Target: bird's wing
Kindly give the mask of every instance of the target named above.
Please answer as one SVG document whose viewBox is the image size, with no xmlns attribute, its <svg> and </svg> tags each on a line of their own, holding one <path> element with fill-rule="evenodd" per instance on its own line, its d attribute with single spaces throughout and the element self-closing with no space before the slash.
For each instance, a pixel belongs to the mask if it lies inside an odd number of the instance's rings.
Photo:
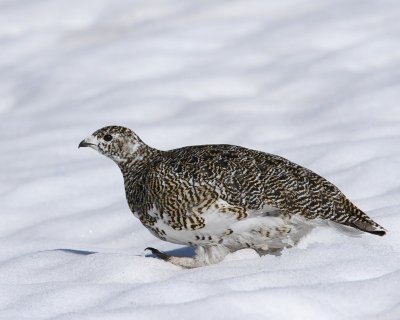
<svg viewBox="0 0 400 320">
<path fill-rule="evenodd" d="M 154 195 L 165 208 L 169 207 L 178 212 L 181 216 L 193 214 L 200 215 L 212 204 L 220 200 L 225 201 L 231 207 L 230 211 L 236 214 L 240 219 L 248 216 L 249 212 L 262 215 L 266 213 L 262 208 L 276 209 L 275 213 L 292 215 L 297 214 L 308 219 L 320 218 L 355 227 L 368 232 L 374 231 L 379 226 L 347 199 L 345 195 L 334 185 L 319 175 L 282 157 L 236 146 L 226 145 L 207 145 L 181 148 L 168 152 L 166 157 L 153 168 L 152 172 L 156 194 Z"/>
<path fill-rule="evenodd" d="M 147 178 L 152 195 L 161 210 L 176 212 L 180 215 L 201 214 L 211 205 L 221 200 L 229 205 L 220 208 L 222 212 L 234 214 L 240 219 L 245 217 L 249 211 L 261 214 L 266 213 L 260 209 L 268 207 L 268 211 L 274 211 L 277 207 L 275 202 L 269 200 L 265 195 L 269 187 L 266 183 L 269 178 L 267 174 L 273 176 L 275 164 L 270 162 L 267 169 L 274 169 L 267 172 L 263 162 L 256 157 L 261 154 L 266 158 L 266 154 L 239 147 L 227 145 L 202 146 L 188 147 L 171 151 L 160 161 L 154 162 Z"/>
</svg>

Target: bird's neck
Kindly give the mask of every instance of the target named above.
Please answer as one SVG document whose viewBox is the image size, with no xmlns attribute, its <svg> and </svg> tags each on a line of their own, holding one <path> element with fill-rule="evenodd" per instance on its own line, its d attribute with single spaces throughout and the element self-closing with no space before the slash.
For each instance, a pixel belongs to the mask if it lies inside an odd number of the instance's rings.
<svg viewBox="0 0 400 320">
<path fill-rule="evenodd" d="M 139 154 L 135 154 L 128 158 L 126 162 L 117 163 L 123 175 L 126 196 L 130 210 L 140 217 L 146 209 L 146 200 L 148 196 L 146 186 L 146 180 L 148 171 L 152 163 L 154 163 L 163 152 L 146 146 L 145 149 L 138 150 Z"/>
<path fill-rule="evenodd" d="M 146 145 L 141 145 L 135 152 L 131 154 L 126 155 L 124 161 L 117 162 L 117 166 L 118 165 L 125 179 L 129 178 L 132 176 L 136 176 L 142 173 L 144 169 L 160 155 L 162 151 L 152 148 Z"/>
</svg>

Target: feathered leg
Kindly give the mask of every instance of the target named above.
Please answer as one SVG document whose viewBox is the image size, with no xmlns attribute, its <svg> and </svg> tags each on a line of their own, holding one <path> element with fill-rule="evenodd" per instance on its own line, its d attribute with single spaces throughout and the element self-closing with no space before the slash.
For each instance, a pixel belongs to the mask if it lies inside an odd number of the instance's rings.
<svg viewBox="0 0 400 320">
<path fill-rule="evenodd" d="M 163 260 L 184 268 L 194 268 L 208 265 L 215 264 L 223 260 L 226 255 L 230 252 L 229 249 L 224 246 L 218 245 L 213 246 L 200 246 L 195 248 L 196 255 L 193 257 L 181 257 L 169 255 L 158 250 L 154 248 L 149 247 L 144 250 L 150 250 L 154 255 Z"/>
</svg>

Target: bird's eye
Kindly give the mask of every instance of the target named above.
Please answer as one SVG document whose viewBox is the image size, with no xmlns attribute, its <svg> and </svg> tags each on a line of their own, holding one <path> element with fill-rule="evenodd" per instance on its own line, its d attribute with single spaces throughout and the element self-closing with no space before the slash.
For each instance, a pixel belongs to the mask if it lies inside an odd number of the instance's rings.
<svg viewBox="0 0 400 320">
<path fill-rule="evenodd" d="M 106 141 L 111 141 L 112 140 L 112 136 L 109 134 L 107 134 L 102 138 Z"/>
</svg>

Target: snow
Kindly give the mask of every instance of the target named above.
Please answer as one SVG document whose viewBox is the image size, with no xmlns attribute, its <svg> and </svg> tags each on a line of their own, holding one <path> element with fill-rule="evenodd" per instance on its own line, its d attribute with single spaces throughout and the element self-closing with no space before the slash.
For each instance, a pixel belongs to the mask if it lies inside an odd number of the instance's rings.
<svg viewBox="0 0 400 320">
<path fill-rule="evenodd" d="M 400 170 L 400 41 L 400 7 L 398 1 L 363 0 L 201 1 L 56 0 L 29 1 L 3 0 L 0 4 L 0 150 L 0 201 L 1 205 L 0 244 L 0 319 L 290 319 L 400 319 Z M 282 256 L 258 257 L 253 250 L 243 250 L 230 255 L 220 264 L 187 271 L 145 255 L 144 248 L 149 246 L 181 255 L 193 254 L 191 249 L 157 240 L 131 214 L 125 201 L 121 174 L 112 162 L 90 150 L 77 149 L 79 142 L 101 126 L 120 123 L 131 128 L 149 145 L 162 149 L 198 144 L 219 143 L 236 144 L 281 155 L 310 168 L 333 182 L 373 218 L 390 231 L 383 239 L 372 235 L 353 238 L 328 228 L 317 228 L 295 248 L 284 251 Z"/>
</svg>

